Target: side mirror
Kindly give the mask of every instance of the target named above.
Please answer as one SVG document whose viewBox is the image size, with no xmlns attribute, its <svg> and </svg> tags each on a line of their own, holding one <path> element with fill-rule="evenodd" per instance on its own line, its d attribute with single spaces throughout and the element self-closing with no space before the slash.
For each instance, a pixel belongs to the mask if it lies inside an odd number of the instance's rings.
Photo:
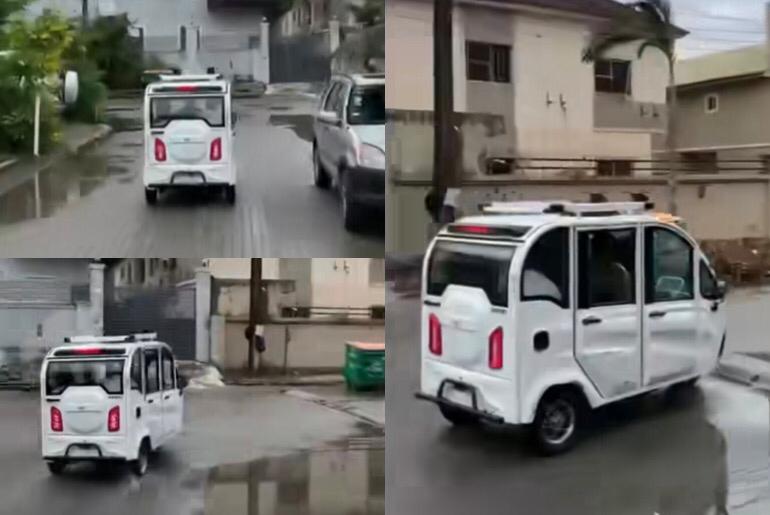
<svg viewBox="0 0 770 515">
<path fill-rule="evenodd" d="M 716 293 L 719 299 L 724 299 L 727 293 L 728 289 L 727 283 L 725 281 L 721 280 L 717 282 L 717 289 Z"/>
</svg>

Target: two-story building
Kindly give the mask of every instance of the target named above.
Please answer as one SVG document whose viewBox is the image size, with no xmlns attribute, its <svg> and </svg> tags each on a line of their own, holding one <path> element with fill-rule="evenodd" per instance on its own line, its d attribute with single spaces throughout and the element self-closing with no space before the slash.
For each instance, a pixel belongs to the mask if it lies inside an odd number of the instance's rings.
<svg viewBox="0 0 770 515">
<path fill-rule="evenodd" d="M 184 70 L 203 71 L 212 66 L 227 77 L 246 76 L 266 83 L 270 82 L 269 47 L 269 25 L 266 17 L 277 2 L 266 0 L 86 0 L 88 16 L 108 16 L 126 13 L 134 25 L 134 34 L 141 39 L 145 53 L 156 56 L 169 66 L 177 66 Z M 34 0 L 27 9 L 28 15 L 37 15 L 44 9 L 54 9 L 74 18 L 83 16 L 83 0 Z"/>
<path fill-rule="evenodd" d="M 650 175 L 649 168 L 636 163 L 653 158 L 653 149 L 664 139 L 666 127 L 666 88 L 668 81 L 668 61 L 662 53 L 649 49 L 638 58 L 638 43 L 615 47 L 595 63 L 585 63 L 581 57 L 594 29 L 628 7 L 610 0 L 456 0 L 453 11 L 453 64 L 454 108 L 461 137 L 462 176 L 467 184 L 496 184 L 519 179 L 569 179 Z M 389 0 L 386 4 L 386 71 L 387 81 L 389 192 L 387 248 L 391 250 L 417 250 L 425 244 L 427 219 L 423 202 L 433 168 L 433 3 L 426 0 Z M 577 185 L 586 200 L 592 187 Z"/>
</svg>

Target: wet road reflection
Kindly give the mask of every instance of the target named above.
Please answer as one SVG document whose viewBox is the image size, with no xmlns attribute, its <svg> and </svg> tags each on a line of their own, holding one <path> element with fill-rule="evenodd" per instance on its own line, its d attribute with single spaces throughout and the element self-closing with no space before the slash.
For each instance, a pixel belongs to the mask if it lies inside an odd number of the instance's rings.
<svg viewBox="0 0 770 515">
<path fill-rule="evenodd" d="M 353 449 L 333 449 L 319 452 L 314 451 L 294 455 L 263 459 L 247 463 L 218 466 L 211 470 L 205 496 L 204 515 L 384 515 L 384 449 L 357 450 Z"/>
<path fill-rule="evenodd" d="M 120 147 L 124 152 L 108 156 L 100 153 L 89 153 L 78 156 L 74 156 L 41 171 L 19 177 L 5 178 L 0 186 L 0 225 L 12 224 L 25 220 L 51 217 L 60 209 L 68 204 L 74 203 L 98 189 L 109 177 L 117 177 L 120 182 L 132 182 L 135 176 L 131 166 L 141 158 L 140 148 L 127 144 Z"/>
</svg>

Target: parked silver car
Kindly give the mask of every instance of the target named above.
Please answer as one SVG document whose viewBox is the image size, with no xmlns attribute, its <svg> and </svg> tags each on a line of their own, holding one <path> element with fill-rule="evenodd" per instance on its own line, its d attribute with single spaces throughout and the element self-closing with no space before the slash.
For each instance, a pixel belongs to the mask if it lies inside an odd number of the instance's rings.
<svg viewBox="0 0 770 515">
<path fill-rule="evenodd" d="M 378 211 L 377 216 L 384 216 L 385 174 L 385 74 L 365 74 L 361 75 L 334 75 L 323 92 L 314 123 L 313 158 L 315 185 L 321 188 L 337 187 L 341 201 L 345 228 L 352 231 L 359 227 L 368 211 Z"/>
</svg>

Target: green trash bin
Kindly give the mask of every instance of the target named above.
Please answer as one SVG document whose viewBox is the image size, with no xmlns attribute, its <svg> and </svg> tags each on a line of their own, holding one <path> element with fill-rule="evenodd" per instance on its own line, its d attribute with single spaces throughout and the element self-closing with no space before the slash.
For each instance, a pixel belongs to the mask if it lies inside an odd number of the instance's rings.
<svg viewBox="0 0 770 515">
<path fill-rule="evenodd" d="M 384 388 L 385 382 L 385 343 L 347 342 L 344 373 L 347 386 L 355 391 Z"/>
</svg>

